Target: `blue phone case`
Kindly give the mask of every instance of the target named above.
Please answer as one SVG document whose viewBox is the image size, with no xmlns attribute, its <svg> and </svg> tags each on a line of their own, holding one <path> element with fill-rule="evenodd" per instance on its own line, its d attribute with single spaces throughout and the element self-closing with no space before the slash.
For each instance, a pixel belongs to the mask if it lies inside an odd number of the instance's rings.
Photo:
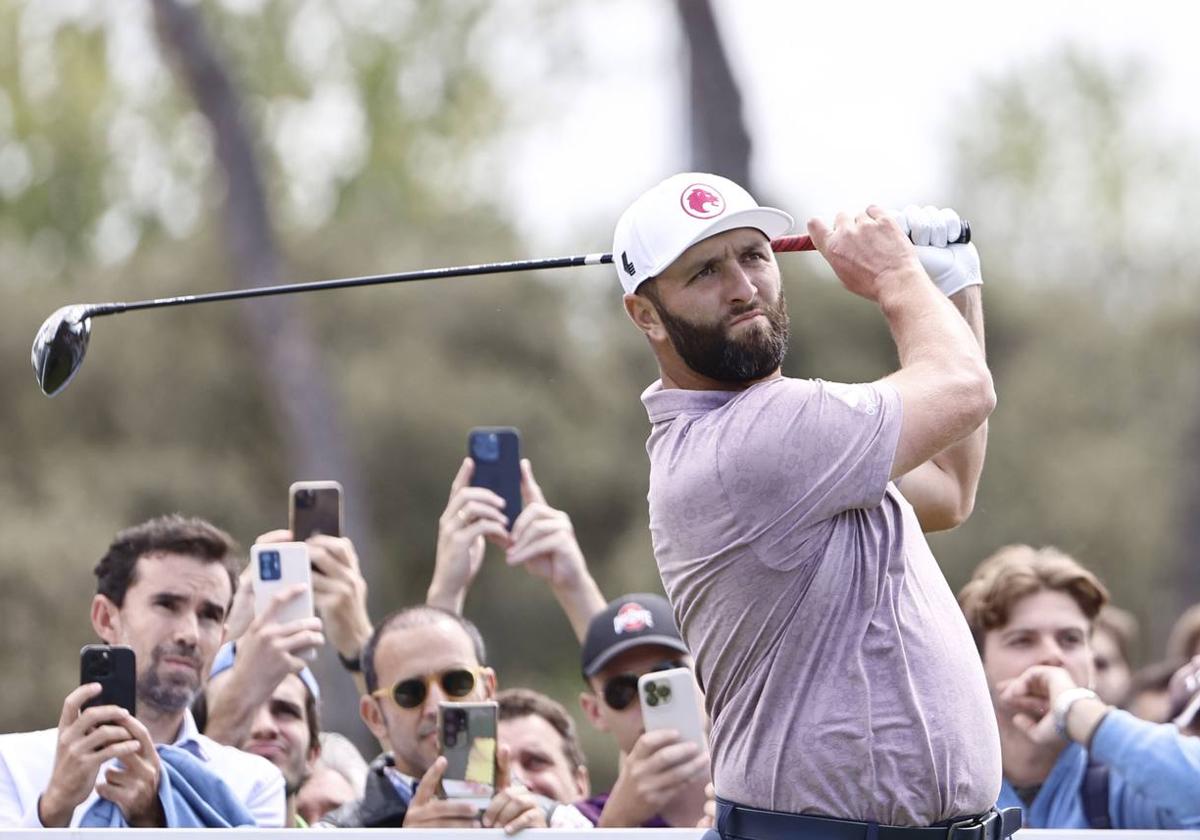
<svg viewBox="0 0 1200 840">
<path fill-rule="evenodd" d="M 478 427 L 470 431 L 468 441 L 468 453 L 476 464 L 470 485 L 490 489 L 506 501 L 504 511 L 511 529 L 522 509 L 520 466 L 520 437 L 517 429 L 510 427 Z"/>
</svg>

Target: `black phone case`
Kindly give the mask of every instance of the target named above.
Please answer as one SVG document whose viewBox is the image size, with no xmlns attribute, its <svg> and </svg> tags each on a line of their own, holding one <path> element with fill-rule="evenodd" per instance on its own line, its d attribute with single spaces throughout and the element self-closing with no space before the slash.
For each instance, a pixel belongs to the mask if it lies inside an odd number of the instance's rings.
<svg viewBox="0 0 1200 840">
<path fill-rule="evenodd" d="M 470 485 L 490 489 L 506 501 L 504 512 L 507 518 L 510 531 L 522 509 L 520 466 L 520 437 L 517 429 L 510 427 L 480 427 L 470 430 L 468 442 L 468 453 L 476 464 Z M 499 446 L 494 460 L 481 456 L 480 441 L 485 441 L 491 435 L 495 435 Z"/>
<path fill-rule="evenodd" d="M 102 687 L 101 693 L 91 700 L 84 703 L 82 708 L 103 705 L 116 705 L 126 709 L 132 714 L 136 714 L 136 667 L 134 650 L 128 646 L 88 645 L 82 648 L 80 654 L 80 684 L 99 683 Z"/>
</svg>

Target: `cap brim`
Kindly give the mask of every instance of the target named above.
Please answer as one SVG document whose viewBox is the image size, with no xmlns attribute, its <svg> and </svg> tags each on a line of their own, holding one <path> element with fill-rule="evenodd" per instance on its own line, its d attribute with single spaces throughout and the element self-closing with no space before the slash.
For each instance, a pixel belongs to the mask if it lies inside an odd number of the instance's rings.
<svg viewBox="0 0 1200 840">
<path fill-rule="evenodd" d="M 713 219 L 711 224 L 702 229 L 676 252 L 663 260 L 648 273 L 647 279 L 657 276 L 665 270 L 689 248 L 699 242 L 712 236 L 732 230 L 747 227 L 758 229 L 769 239 L 774 239 L 787 233 L 793 227 L 794 219 L 790 214 L 772 207 L 758 207 L 743 210 Z"/>
<path fill-rule="evenodd" d="M 618 655 L 632 648 L 657 645 L 670 648 L 686 655 L 691 654 L 682 640 L 676 637 L 660 635 L 645 635 L 624 640 L 608 648 L 584 665 L 583 672 L 586 676 L 593 676 Z"/>
</svg>

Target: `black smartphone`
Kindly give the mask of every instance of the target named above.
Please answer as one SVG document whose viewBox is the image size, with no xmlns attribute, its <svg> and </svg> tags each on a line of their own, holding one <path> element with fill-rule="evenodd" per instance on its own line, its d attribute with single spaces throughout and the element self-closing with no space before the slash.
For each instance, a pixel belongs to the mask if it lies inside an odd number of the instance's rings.
<svg viewBox="0 0 1200 840">
<path fill-rule="evenodd" d="M 294 541 L 302 542 L 317 533 L 337 537 L 341 537 L 343 520 L 342 509 L 343 488 L 337 481 L 297 481 L 289 487 L 289 519 Z"/>
<path fill-rule="evenodd" d="M 80 684 L 99 683 L 102 687 L 100 694 L 83 704 L 83 708 L 105 705 L 116 705 L 124 708 L 132 714 L 136 714 L 136 667 L 134 650 L 128 646 L 94 644 L 84 646 L 80 653 Z"/>
<path fill-rule="evenodd" d="M 510 427 L 478 427 L 469 431 L 468 452 L 475 465 L 471 485 L 488 488 L 503 498 L 506 503 L 504 511 L 511 529 L 522 509 L 520 462 L 520 436 L 517 429 Z"/>
</svg>

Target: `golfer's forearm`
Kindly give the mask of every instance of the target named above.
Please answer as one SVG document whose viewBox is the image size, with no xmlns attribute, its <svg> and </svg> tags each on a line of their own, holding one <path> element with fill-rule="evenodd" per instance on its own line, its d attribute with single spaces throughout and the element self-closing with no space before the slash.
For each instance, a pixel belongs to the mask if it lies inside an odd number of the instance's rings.
<svg viewBox="0 0 1200 840">
<path fill-rule="evenodd" d="M 943 505 L 929 521 L 921 520 L 926 531 L 943 530 L 955 527 L 965 521 L 972 512 L 986 454 L 987 424 L 986 419 L 973 431 L 932 458 L 932 465 L 943 474 L 947 491 L 944 495 Z M 982 353 L 985 347 L 981 286 L 970 286 L 949 298 L 970 328 Z"/>
</svg>

